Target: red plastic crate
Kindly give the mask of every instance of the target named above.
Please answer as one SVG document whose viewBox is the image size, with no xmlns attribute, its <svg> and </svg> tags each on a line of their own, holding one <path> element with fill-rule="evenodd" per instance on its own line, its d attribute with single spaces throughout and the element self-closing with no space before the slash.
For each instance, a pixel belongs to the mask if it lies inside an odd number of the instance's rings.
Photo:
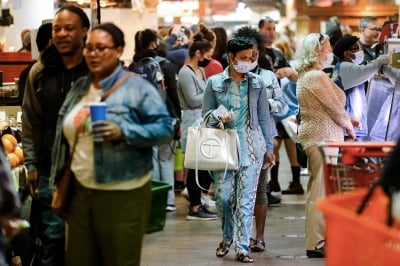
<svg viewBox="0 0 400 266">
<path fill-rule="evenodd" d="M 320 149 L 325 159 L 324 169 L 326 194 L 341 193 L 354 190 L 359 188 L 368 187 L 375 183 L 380 176 L 386 159 L 396 144 L 395 142 L 328 142 L 320 145 Z M 326 148 L 339 148 L 339 154 L 331 155 L 326 151 Z M 338 163 L 330 163 L 335 159 Z"/>
</svg>

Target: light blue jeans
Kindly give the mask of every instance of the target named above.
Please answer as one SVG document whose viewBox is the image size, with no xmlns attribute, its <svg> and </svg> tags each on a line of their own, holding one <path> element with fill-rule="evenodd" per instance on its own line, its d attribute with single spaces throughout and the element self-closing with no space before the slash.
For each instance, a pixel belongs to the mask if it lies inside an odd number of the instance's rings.
<svg viewBox="0 0 400 266">
<path fill-rule="evenodd" d="M 237 254 L 242 253 L 246 254 L 249 253 L 249 243 L 251 235 L 251 228 L 258 182 L 259 177 L 262 165 L 261 161 L 249 166 L 241 166 L 238 171 L 227 171 L 225 178 L 224 175 L 224 171 L 213 171 L 212 173 L 215 183 L 215 198 L 219 216 L 222 221 L 223 241 L 228 242 L 233 241 L 235 247 L 235 251 Z"/>
<path fill-rule="evenodd" d="M 167 205 L 175 205 L 174 180 L 174 162 L 175 144 L 175 140 L 172 140 L 168 143 L 156 146 L 153 146 L 153 163 L 152 180 L 157 181 L 161 181 L 169 184 L 173 187 L 168 191 Z"/>
</svg>

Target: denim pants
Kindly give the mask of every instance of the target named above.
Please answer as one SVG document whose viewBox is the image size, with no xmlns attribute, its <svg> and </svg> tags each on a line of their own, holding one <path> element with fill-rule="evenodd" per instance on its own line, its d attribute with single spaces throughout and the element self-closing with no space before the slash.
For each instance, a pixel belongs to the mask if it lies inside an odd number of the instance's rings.
<svg viewBox="0 0 400 266">
<path fill-rule="evenodd" d="M 174 180 L 174 162 L 175 144 L 175 140 L 172 140 L 168 143 L 156 146 L 153 146 L 153 163 L 152 180 L 157 181 L 161 181 L 169 184 L 173 187 L 168 191 L 167 205 L 175 205 Z"/>
<path fill-rule="evenodd" d="M 254 164 L 249 166 L 241 166 L 238 171 L 229 171 L 228 170 L 224 178 L 224 171 L 213 171 L 212 173 L 215 183 L 215 198 L 219 216 L 222 221 L 223 241 L 228 242 L 233 241 L 235 247 L 235 251 L 237 254 L 242 253 L 246 254 L 249 253 L 249 242 L 251 235 L 251 230 L 258 180 L 263 162 L 259 161 Z"/>
<path fill-rule="evenodd" d="M 38 203 L 39 217 L 39 226 L 38 224 L 39 237 L 42 243 L 42 247 L 39 255 L 40 265 L 47 266 L 60 266 L 64 265 L 65 228 L 65 222 L 51 210 L 51 203 L 53 191 L 49 186 L 49 177 L 45 176 L 40 176 L 39 183 Z"/>
</svg>

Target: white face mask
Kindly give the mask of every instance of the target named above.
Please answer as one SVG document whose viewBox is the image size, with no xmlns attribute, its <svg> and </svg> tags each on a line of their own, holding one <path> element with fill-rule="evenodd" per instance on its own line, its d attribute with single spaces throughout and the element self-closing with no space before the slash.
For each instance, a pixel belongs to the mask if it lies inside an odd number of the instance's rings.
<svg viewBox="0 0 400 266">
<path fill-rule="evenodd" d="M 334 57 L 333 53 L 332 52 L 327 54 L 327 58 L 323 61 L 322 62 L 323 69 L 330 67 Z"/>
<path fill-rule="evenodd" d="M 258 56 L 253 63 L 252 61 L 249 67 L 251 71 L 255 69 L 258 65 Z"/>
<path fill-rule="evenodd" d="M 236 59 L 237 63 L 238 64 L 233 64 L 233 67 L 237 73 L 246 73 L 252 70 L 254 67 L 252 69 L 252 63 L 250 62 L 241 61 Z"/>
<path fill-rule="evenodd" d="M 364 59 L 364 53 L 361 49 L 361 51 L 359 51 L 355 53 L 352 54 L 355 55 L 355 58 L 353 59 L 352 60 L 353 63 L 358 65 L 362 63 Z"/>
</svg>

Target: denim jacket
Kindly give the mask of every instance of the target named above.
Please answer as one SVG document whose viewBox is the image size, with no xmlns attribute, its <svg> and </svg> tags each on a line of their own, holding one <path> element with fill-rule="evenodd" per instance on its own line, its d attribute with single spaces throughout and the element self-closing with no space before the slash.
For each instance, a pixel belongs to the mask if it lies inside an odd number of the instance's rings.
<svg viewBox="0 0 400 266">
<path fill-rule="evenodd" d="M 259 75 L 249 72 L 245 74 L 245 75 L 250 85 L 248 92 L 250 120 L 250 128 L 253 130 L 260 126 L 265 142 L 267 152 L 272 153 L 273 151 L 273 145 L 270 127 L 271 126 L 270 119 L 269 105 L 265 85 L 262 79 Z M 203 110 L 202 108 L 203 117 L 207 115 L 214 110 L 221 104 L 228 108 L 230 105 L 230 99 L 229 84 L 234 81 L 229 76 L 229 67 L 227 67 L 224 72 L 213 76 L 208 79 L 203 100 Z M 229 123 L 227 123 L 226 127 L 229 127 Z"/>
<path fill-rule="evenodd" d="M 119 141 L 99 142 L 94 142 L 94 162 L 95 178 L 98 183 L 107 183 L 140 177 L 152 170 L 152 146 L 164 143 L 172 139 L 173 131 L 173 125 L 175 121 L 170 115 L 157 90 L 141 77 L 133 74 L 106 99 L 107 107 L 106 119 L 119 125 L 124 140 Z M 63 134 L 63 123 L 66 116 L 88 91 L 93 77 L 89 75 L 78 80 L 68 94 L 65 101 L 60 110 L 57 125 L 57 129 L 52 153 L 53 163 L 51 171 L 51 184 L 57 184 L 64 170 L 69 154 L 69 146 Z M 128 73 L 120 65 L 111 75 L 104 79 L 99 84 L 105 92 L 122 77 Z"/>
</svg>

